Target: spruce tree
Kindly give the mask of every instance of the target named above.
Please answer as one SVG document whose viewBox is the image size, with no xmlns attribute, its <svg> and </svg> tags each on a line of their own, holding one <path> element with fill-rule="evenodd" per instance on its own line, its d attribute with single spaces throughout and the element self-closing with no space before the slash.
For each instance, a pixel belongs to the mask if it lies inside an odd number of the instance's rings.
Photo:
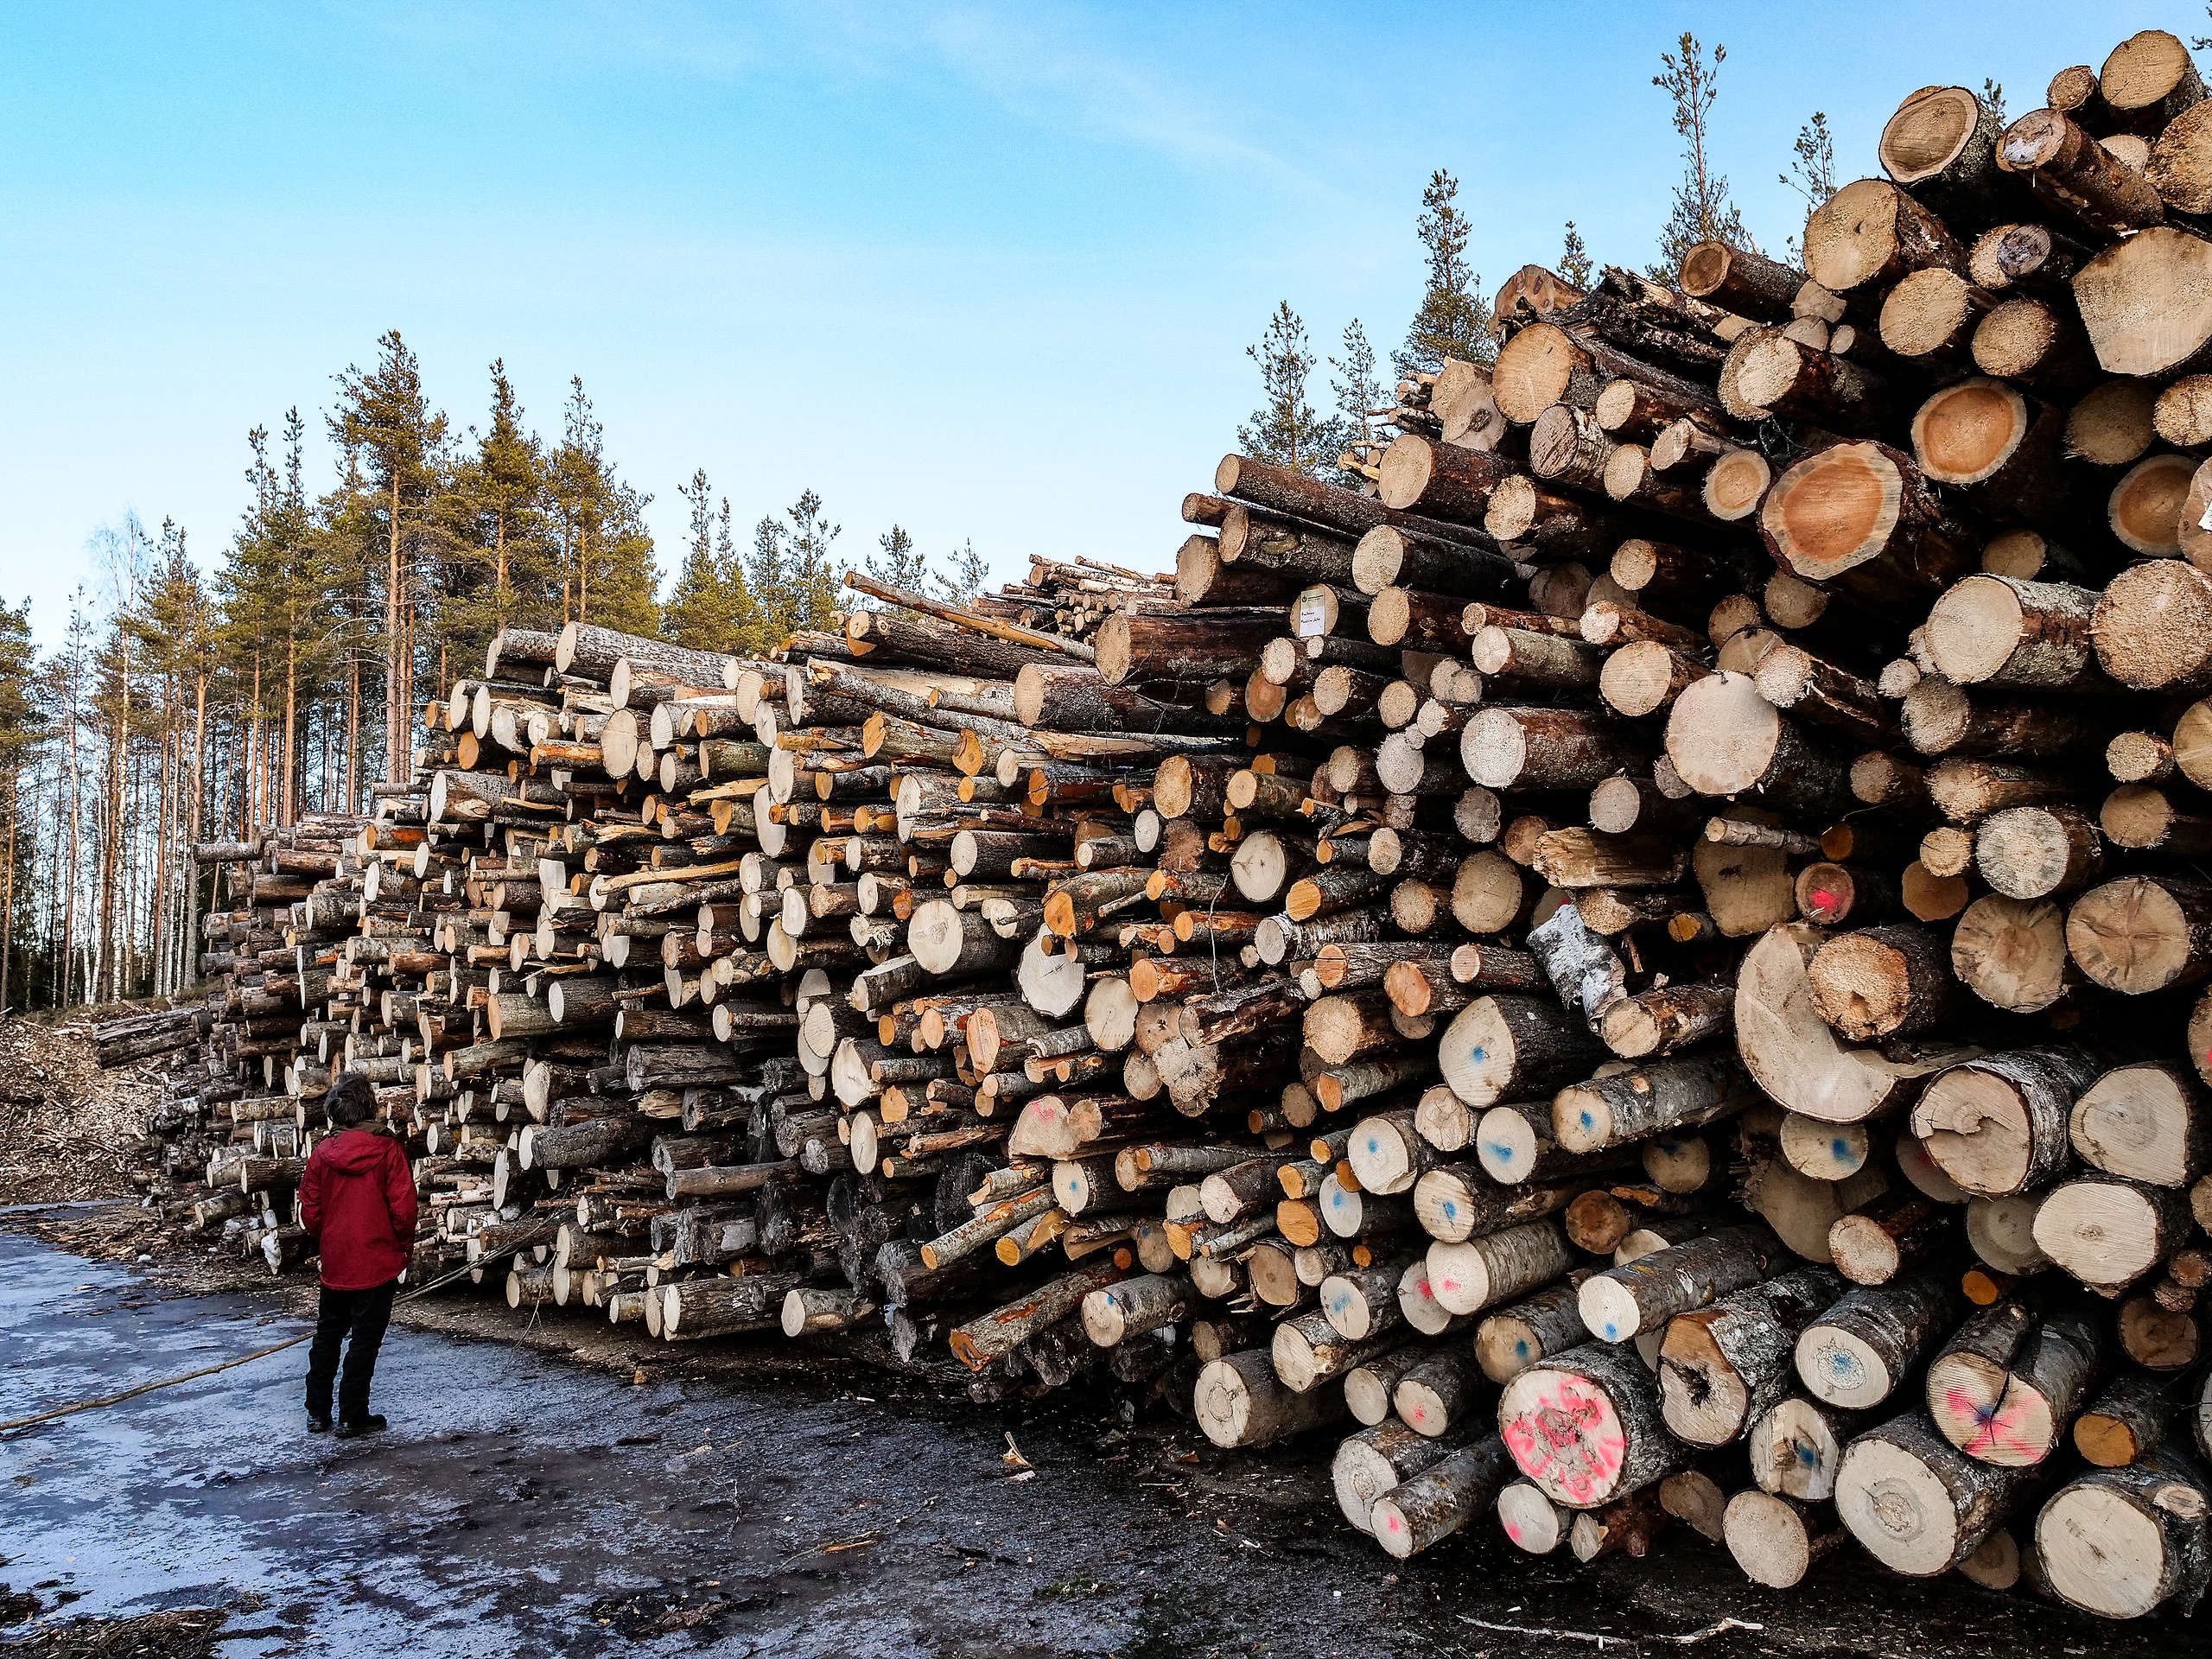
<svg viewBox="0 0 2212 1659">
<path fill-rule="evenodd" d="M 700 467 L 679 491 L 690 508 L 685 558 L 664 613 L 668 638 L 695 649 L 730 652 L 752 648 L 758 621 L 744 567 L 735 550 L 730 505 L 726 497 L 716 508 L 706 472 Z"/>
<path fill-rule="evenodd" d="M 1716 241 L 1757 251 L 1730 196 L 1728 180 L 1715 170 L 1711 152 L 1711 114 L 1717 99 L 1719 67 L 1726 60 L 1726 46 L 1716 45 L 1708 56 L 1692 34 L 1685 30 L 1674 53 L 1662 54 L 1662 73 L 1653 78 L 1653 85 L 1669 92 L 1673 102 L 1672 124 L 1683 141 L 1684 180 L 1674 191 L 1672 210 L 1661 235 L 1661 257 L 1650 270 L 1655 278 L 1671 283 L 1677 279 L 1683 257 L 1699 242 Z"/>
<path fill-rule="evenodd" d="M 1392 354 L 1393 366 L 1401 377 L 1438 372 L 1446 358 L 1485 365 L 1494 360 L 1497 348 L 1488 331 L 1488 305 L 1482 294 L 1480 276 L 1471 270 L 1466 251 L 1471 224 L 1456 206 L 1457 181 L 1447 171 L 1437 169 L 1423 192 L 1423 212 L 1416 226 L 1427 266 L 1424 296 L 1402 347 Z"/>
<path fill-rule="evenodd" d="M 723 575 L 715 557 L 715 524 L 711 487 L 704 468 L 696 468 L 690 480 L 678 488 L 690 510 L 684 557 L 665 610 L 668 636 L 677 643 L 696 649 L 716 649 L 710 642 L 727 636 L 728 599 Z"/>
<path fill-rule="evenodd" d="M 746 563 L 734 541 L 733 507 L 726 496 L 719 505 L 715 525 L 715 557 L 727 598 L 725 625 L 728 630 L 727 640 L 713 648 L 736 652 L 744 643 L 756 639 L 762 631 L 759 603 L 749 584 Z"/>
<path fill-rule="evenodd" d="M 1344 436 L 1335 421 L 1320 416 L 1308 400 L 1306 385 L 1316 361 L 1301 321 L 1286 302 L 1280 302 L 1261 340 L 1247 348 L 1247 353 L 1260 367 L 1263 401 L 1236 434 L 1241 449 L 1255 458 L 1318 477 L 1331 470 Z"/>
<path fill-rule="evenodd" d="M 757 604 L 757 632 L 748 643 L 748 651 L 761 655 L 780 645 L 791 631 L 794 619 L 785 527 L 772 515 L 763 517 L 754 526 L 753 544 L 746 563 L 747 581 Z"/>
</svg>

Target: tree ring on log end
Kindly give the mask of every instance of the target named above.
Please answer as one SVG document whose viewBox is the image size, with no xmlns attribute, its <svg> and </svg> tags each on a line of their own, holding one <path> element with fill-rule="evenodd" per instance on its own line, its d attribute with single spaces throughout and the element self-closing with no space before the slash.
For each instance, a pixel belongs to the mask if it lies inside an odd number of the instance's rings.
<svg viewBox="0 0 2212 1659">
<path fill-rule="evenodd" d="M 1922 403 L 1910 424 L 1914 459 L 1929 479 L 1964 486 L 1981 482 L 1994 474 L 2012 458 L 2031 423 L 2026 401 L 2016 389 L 1999 380 L 1977 376 L 1937 391 Z"/>
<path fill-rule="evenodd" d="M 1899 184 L 1908 186 L 1938 175 L 1960 156 L 1981 120 L 1983 105 L 1973 91 L 1958 86 L 1923 88 L 1908 98 L 1885 125 L 1878 145 L 1878 156 L 1885 171 Z"/>
<path fill-rule="evenodd" d="M 1670 710 L 1666 735 L 1667 751 L 1681 779 L 1700 795 L 1733 796 L 1758 785 L 1771 765 L 1783 733 L 1779 712 L 1758 693 L 1751 675 L 1724 671 L 1704 677 L 1683 690 Z"/>
<path fill-rule="evenodd" d="M 1881 554 L 1897 524 L 1904 482 L 1894 463 L 1872 442 L 1837 444 L 1789 467 L 1769 491 L 1760 515 L 1763 528 L 1796 575 L 1814 582 L 1834 577 Z"/>
<path fill-rule="evenodd" d="M 2139 995 L 2164 988 L 2181 976 L 2190 960 L 2192 927 L 2181 905 L 2163 887 L 2145 877 L 2130 875 L 2094 889 L 2075 904 L 2067 919 L 2065 936 L 2069 950 L 2085 974 L 2105 988 Z"/>
<path fill-rule="evenodd" d="M 2170 1550 L 2158 1524 L 2130 1496 L 2101 1484 L 2084 1482 L 2062 1490 L 2045 1504 L 2035 1524 L 2036 1549 L 2051 1590 L 2067 1604 L 2109 1618 L 2133 1618 L 2149 1614 L 2158 1604 Z"/>
</svg>

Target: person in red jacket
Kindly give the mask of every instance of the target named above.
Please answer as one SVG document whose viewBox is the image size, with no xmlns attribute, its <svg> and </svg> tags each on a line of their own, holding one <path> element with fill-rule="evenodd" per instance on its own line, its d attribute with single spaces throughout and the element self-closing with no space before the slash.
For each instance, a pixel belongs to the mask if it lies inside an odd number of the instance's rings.
<svg viewBox="0 0 2212 1659">
<path fill-rule="evenodd" d="M 302 1173 L 300 1192 L 302 1224 L 319 1244 L 321 1290 L 317 1329 L 310 1349 L 306 1402 L 311 1433 L 330 1430 L 334 1379 L 338 1379 L 341 1343 L 345 1344 L 343 1376 L 338 1384 L 338 1439 L 383 1430 L 386 1419 L 368 1410 L 372 1375 L 400 1274 L 410 1261 L 418 1203 L 408 1157 L 399 1142 L 373 1128 L 378 1109 L 373 1088 L 365 1075 L 353 1071 L 335 1077 L 324 1099 L 324 1110 L 335 1133 L 318 1142 Z"/>
</svg>

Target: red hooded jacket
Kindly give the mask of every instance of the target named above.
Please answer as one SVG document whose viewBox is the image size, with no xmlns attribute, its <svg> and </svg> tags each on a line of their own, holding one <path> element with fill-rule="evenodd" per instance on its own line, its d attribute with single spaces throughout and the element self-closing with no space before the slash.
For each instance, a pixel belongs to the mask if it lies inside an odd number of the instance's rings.
<svg viewBox="0 0 2212 1659">
<path fill-rule="evenodd" d="M 352 1290 L 378 1287 L 397 1279 L 410 1261 L 418 1205 L 411 1171 L 404 1147 L 391 1136 L 351 1128 L 319 1141 L 306 1165 L 300 1188 L 303 1226 L 320 1240 L 320 1282 L 333 1288 Z"/>
</svg>

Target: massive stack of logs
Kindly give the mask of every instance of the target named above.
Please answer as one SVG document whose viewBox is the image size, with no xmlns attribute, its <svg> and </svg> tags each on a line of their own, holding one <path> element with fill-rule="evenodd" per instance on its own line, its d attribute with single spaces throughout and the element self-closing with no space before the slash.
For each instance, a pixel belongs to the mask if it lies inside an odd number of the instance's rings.
<svg viewBox="0 0 2212 1659">
<path fill-rule="evenodd" d="M 1330 1430 L 1345 1518 L 1401 1558 L 1458 1533 L 1581 1557 L 1711 1542 L 1764 1585 L 1794 1585 L 1847 1541 L 1899 1573 L 2023 1588 L 2109 1618 L 2192 1608 L 2211 1570 L 2202 1292 L 2212 1261 L 2212 111 L 2179 41 L 2152 31 L 2052 80 L 2049 106 L 2006 125 L 1964 87 L 1916 91 L 1884 130 L 1881 168 L 1811 215 L 1802 270 L 1715 243 L 1692 251 L 1675 289 L 1611 269 L 1587 292 L 1530 268 L 1499 295 L 1497 361 L 1408 381 L 1359 493 L 1238 454 L 1187 499 L 1173 578 L 1039 560 L 1025 587 L 963 608 L 849 577 L 881 605 L 757 664 L 579 627 L 508 635 L 430 714 L 442 746 L 373 815 L 228 849 L 236 909 L 210 918 L 211 1003 L 112 1039 L 123 1058 L 188 1045 L 207 1214 L 282 1264 L 302 1248 L 283 1204 L 333 1071 L 366 1070 L 415 1151 L 428 1205 L 420 1274 L 479 1262 L 515 1306 L 584 1305 L 671 1340 L 773 1329 L 804 1341 L 884 1332 L 896 1363 L 954 1356 L 984 1399 L 1097 1374 L 1179 1405 L 1224 1447 Z"/>
</svg>

